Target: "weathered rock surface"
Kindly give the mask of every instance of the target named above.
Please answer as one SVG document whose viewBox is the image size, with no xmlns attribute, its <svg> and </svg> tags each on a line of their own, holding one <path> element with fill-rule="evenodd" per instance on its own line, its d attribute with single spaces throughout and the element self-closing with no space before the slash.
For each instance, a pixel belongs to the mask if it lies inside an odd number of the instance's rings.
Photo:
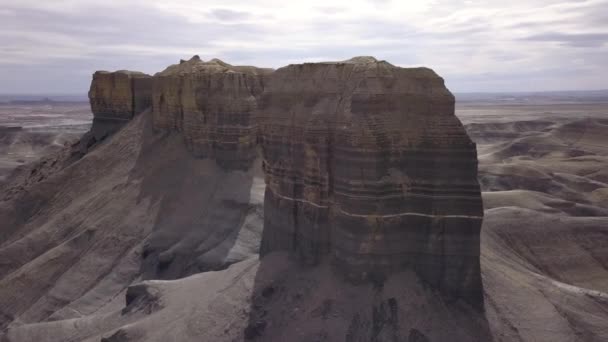
<svg viewBox="0 0 608 342">
<path fill-rule="evenodd" d="M 464 298 L 477 307 L 483 303 L 479 258 L 480 234 L 483 212 L 477 173 L 476 149 L 454 112 L 454 97 L 446 88 L 442 79 L 431 70 L 424 68 L 405 69 L 368 57 L 358 57 L 344 62 L 291 65 L 274 71 L 260 100 L 259 121 L 267 187 L 265 197 L 265 223 L 261 251 L 263 255 L 276 250 L 290 250 L 306 264 L 317 264 L 326 255 L 330 255 L 335 265 L 351 279 L 381 281 L 389 274 L 407 267 L 413 267 L 423 279 L 446 294 Z"/>
<path fill-rule="evenodd" d="M 91 133 L 96 140 L 100 140 L 116 131 L 137 114 L 143 111 L 151 106 L 152 80 L 150 76 L 140 72 L 121 70 L 115 72 L 99 71 L 94 73 L 93 78 L 89 92 L 89 97 L 92 111 L 94 115 L 93 125 L 91 129 Z"/>
<path fill-rule="evenodd" d="M 172 66 L 154 76 L 152 103 L 154 125 L 156 129 L 181 132 L 186 145 L 196 156 L 214 159 L 221 167 L 240 169 L 249 168 L 256 155 L 256 127 L 254 115 L 257 108 L 256 96 L 261 94 L 265 80 L 272 70 L 243 66 L 233 66 L 216 59 L 206 62 L 202 61 L 197 55 L 191 59 Z"/>
<path fill-rule="evenodd" d="M 92 111 L 96 118 L 123 120 L 130 120 L 136 114 L 148 108 L 151 104 L 151 78 L 149 75 L 139 72 L 120 70 L 115 72 L 98 71 L 94 73 L 89 93 L 89 97 Z"/>
</svg>

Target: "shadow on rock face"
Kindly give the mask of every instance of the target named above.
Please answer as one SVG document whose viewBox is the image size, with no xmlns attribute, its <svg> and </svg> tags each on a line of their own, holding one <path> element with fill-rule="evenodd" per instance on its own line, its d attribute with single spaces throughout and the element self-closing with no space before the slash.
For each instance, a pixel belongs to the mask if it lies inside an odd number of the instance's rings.
<svg viewBox="0 0 608 342">
<path fill-rule="evenodd" d="M 380 287 L 371 282 L 354 284 L 335 273 L 329 262 L 323 261 L 316 267 L 302 266 L 283 252 L 274 252 L 263 258 L 258 269 L 252 291 L 249 321 L 243 332 L 244 341 L 328 341 L 385 342 L 410 341 L 414 342 L 439 341 L 493 341 L 485 315 L 464 301 L 446 302 L 439 293 L 427 285 L 412 271 L 408 270 L 389 276 Z"/>
<path fill-rule="evenodd" d="M 252 191 L 256 170 L 260 166 L 254 161 L 246 171 L 222 169 L 214 160 L 193 157 L 184 145 L 181 134 L 154 131 L 150 121 L 144 129 L 143 147 L 130 177 L 132 182 L 141 182 L 138 202 L 146 199 L 151 200 L 151 205 L 157 208 L 154 223 L 147 235 L 142 254 L 142 275 L 144 279 L 173 279 L 199 272 L 222 269 L 237 261 L 242 260 L 242 255 L 257 252 L 257 246 L 242 247 L 234 245 L 247 220 L 261 220 L 262 211 L 260 203 L 254 203 Z M 258 245 L 255 238 L 248 242 Z"/>
</svg>

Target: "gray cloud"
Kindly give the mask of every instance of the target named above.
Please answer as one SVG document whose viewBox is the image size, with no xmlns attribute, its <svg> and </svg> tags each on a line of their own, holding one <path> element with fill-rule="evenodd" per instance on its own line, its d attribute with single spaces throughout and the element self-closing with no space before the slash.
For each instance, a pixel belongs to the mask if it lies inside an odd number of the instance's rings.
<svg viewBox="0 0 608 342">
<path fill-rule="evenodd" d="M 434 0 L 418 7 L 394 1 L 337 1 L 329 5 L 320 0 L 312 0 L 309 12 L 304 4 L 294 9 L 288 4 L 277 6 L 236 0 L 229 6 L 222 1 L 211 0 L 203 6 L 192 0 L 165 2 L 130 0 L 86 0 L 49 5 L 28 0 L 18 1 L 0 0 L 0 92 L 86 92 L 93 70 L 131 69 L 154 73 L 179 60 L 198 53 L 203 59 L 220 58 L 230 63 L 277 67 L 291 63 L 322 59 L 341 60 L 357 55 L 372 55 L 398 65 L 409 66 L 427 65 L 438 71 L 454 91 L 511 90 L 570 88 L 608 88 L 605 61 L 608 51 L 608 2 L 599 0 L 554 2 L 547 0 L 512 0 L 517 6 L 490 0 L 478 5 L 446 0 Z"/>
<path fill-rule="evenodd" d="M 246 19 L 250 17 L 250 13 L 249 13 L 242 11 L 236 11 L 228 9 L 214 9 L 210 11 L 211 15 L 216 18 L 225 21 L 238 21 Z"/>
<path fill-rule="evenodd" d="M 544 42 L 555 42 L 575 47 L 596 47 L 604 45 L 608 42 L 608 33 L 580 33 L 576 34 L 572 33 L 560 33 L 555 32 L 551 33 L 546 33 L 534 35 L 524 38 L 526 40 Z"/>
</svg>

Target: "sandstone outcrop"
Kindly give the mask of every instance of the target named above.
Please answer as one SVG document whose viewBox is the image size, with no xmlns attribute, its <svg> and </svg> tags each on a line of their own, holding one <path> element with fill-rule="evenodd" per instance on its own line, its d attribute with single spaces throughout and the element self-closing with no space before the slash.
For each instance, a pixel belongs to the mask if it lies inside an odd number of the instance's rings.
<svg viewBox="0 0 608 342">
<path fill-rule="evenodd" d="M 206 62 L 202 61 L 197 55 L 191 59 L 172 66 L 154 76 L 152 103 L 153 121 L 156 129 L 181 132 L 186 145 L 195 156 L 212 158 L 222 167 L 236 169 L 247 169 L 256 156 L 256 127 L 254 115 L 257 108 L 257 97 L 262 93 L 264 82 L 272 70 L 245 66 L 233 66 L 216 59 Z"/>
<path fill-rule="evenodd" d="M 244 66 L 233 66 L 216 59 L 206 62 L 195 56 L 150 77 L 144 74 L 124 71 L 95 73 L 89 96 L 95 119 L 91 133 L 95 142 L 110 132 L 105 123 L 124 123 L 151 105 L 152 125 L 157 132 L 176 132 L 193 155 L 212 160 L 224 170 L 250 170 L 261 146 L 266 183 L 261 255 L 280 250 L 291 251 L 303 264 L 316 265 L 328 256 L 338 270 L 351 280 L 382 282 L 389 274 L 412 267 L 426 282 L 447 295 L 466 299 L 477 307 L 483 303 L 479 264 L 479 238 L 483 212 L 477 173 L 477 159 L 475 146 L 454 114 L 454 98 L 438 75 L 426 68 L 405 69 L 368 57 L 357 57 L 347 61 L 290 65 L 276 71 Z"/>
<path fill-rule="evenodd" d="M 403 69 L 370 57 L 357 57 L 347 61 L 293 65 L 276 70 L 231 65 L 215 58 L 206 62 L 195 56 L 150 77 L 133 72 L 96 73 L 91 88 L 91 105 L 98 120 L 127 120 L 150 104 L 153 124 L 156 131 L 179 133 L 187 148 L 197 157 L 209 158 L 225 169 L 250 170 L 261 144 L 267 187 L 265 197 L 265 226 L 261 255 L 278 250 L 290 250 L 305 264 L 317 264 L 327 256 L 349 279 L 381 281 L 395 271 L 412 267 L 426 281 L 446 294 L 467 299 L 476 306 L 483 302 L 479 266 L 479 238 L 483 212 L 477 173 L 477 159 L 475 146 L 454 114 L 454 98 L 438 75 L 426 68 Z"/>
<path fill-rule="evenodd" d="M 148 108 L 151 104 L 151 76 L 140 72 L 121 70 L 114 72 L 98 71 L 94 73 L 89 93 L 89 97 L 92 111 L 96 118 L 119 120 L 129 120 L 136 114 Z"/>
<path fill-rule="evenodd" d="M 287 66 L 274 72 L 259 100 L 259 127 L 267 186 L 265 196 L 265 221 L 261 255 L 278 250 L 289 250 L 307 264 L 316 264 L 327 255 L 349 279 L 380 281 L 393 272 L 410 266 L 427 282 L 447 295 L 462 298 L 479 307 L 483 304 L 479 259 L 480 233 L 483 211 L 477 175 L 476 149 L 454 112 L 454 97 L 447 89 L 442 78 L 427 68 L 400 68 L 371 57 L 358 57 L 344 62 L 314 63 Z"/>
<path fill-rule="evenodd" d="M 134 117 L 137 114 L 145 110 L 151 106 L 152 82 L 151 76 L 140 72 L 120 70 L 115 72 L 99 71 L 94 73 L 93 78 L 89 92 L 89 98 L 94 118 L 91 133 L 98 142 L 106 136 L 113 133 Z"/>
</svg>

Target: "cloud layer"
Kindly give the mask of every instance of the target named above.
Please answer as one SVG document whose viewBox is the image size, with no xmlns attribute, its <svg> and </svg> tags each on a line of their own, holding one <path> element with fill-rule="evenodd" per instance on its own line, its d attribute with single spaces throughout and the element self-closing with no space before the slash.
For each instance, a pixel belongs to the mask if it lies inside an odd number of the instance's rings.
<svg viewBox="0 0 608 342">
<path fill-rule="evenodd" d="M 608 0 L 551 1 L 547 0 L 474 1 L 421 0 L 413 2 L 393 0 L 349 0 L 296 2 L 269 0 L 246 1 L 242 0 L 169 0 L 59 0 L 43 2 L 36 0 L 0 0 L 0 93 L 85 93 L 94 70 L 131 69 L 154 73 L 179 60 L 198 53 L 204 59 L 219 58 L 233 64 L 247 64 L 274 68 L 295 62 L 345 59 L 358 55 L 371 55 L 401 66 L 429 66 L 443 76 L 452 91 L 524 91 L 594 89 L 608 88 Z"/>
</svg>

